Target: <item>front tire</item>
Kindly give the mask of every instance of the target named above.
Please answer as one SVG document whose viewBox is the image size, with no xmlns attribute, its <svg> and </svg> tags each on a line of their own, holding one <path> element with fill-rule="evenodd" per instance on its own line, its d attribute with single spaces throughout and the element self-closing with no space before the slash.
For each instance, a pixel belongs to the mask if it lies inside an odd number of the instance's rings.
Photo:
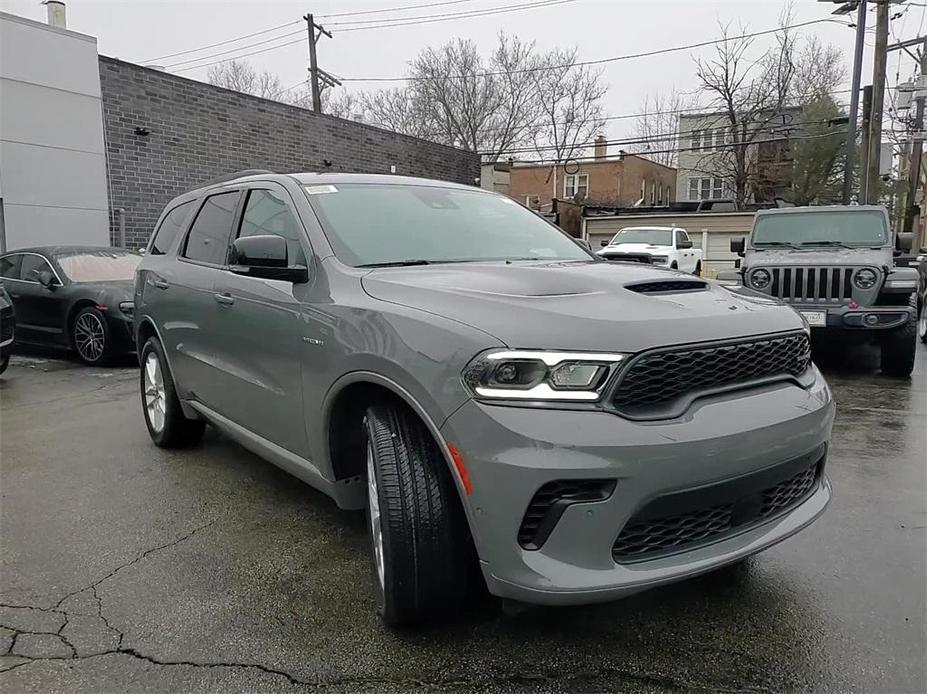
<svg viewBox="0 0 927 694">
<path fill-rule="evenodd" d="M 701 262 L 697 261 L 693 274 L 698 277 L 701 277 L 702 269 Z"/>
<path fill-rule="evenodd" d="M 883 336 L 881 344 L 881 370 L 884 375 L 896 377 L 909 377 L 914 367 L 916 352 L 918 320 L 909 320 L 904 326 L 895 329 Z M 915 299 L 912 294 L 912 305 L 916 306 Z"/>
<path fill-rule="evenodd" d="M 10 359 L 9 355 L 5 355 L 0 361 L 0 374 L 4 373 L 8 366 Z"/>
<path fill-rule="evenodd" d="M 200 440 L 205 430 L 205 421 L 188 419 L 183 413 L 160 342 L 154 336 L 147 340 L 142 349 L 140 357 L 140 385 L 143 414 L 150 437 L 157 446 L 164 448 L 174 448 L 192 445 Z"/>
<path fill-rule="evenodd" d="M 365 421 L 367 436 L 368 523 L 371 539 L 371 558 L 376 609 L 385 625 L 392 627 L 431 620 L 457 610 L 466 593 L 471 553 L 465 520 L 454 482 L 436 442 L 421 422 L 412 412 L 398 405 L 383 404 L 368 408 Z"/>
</svg>

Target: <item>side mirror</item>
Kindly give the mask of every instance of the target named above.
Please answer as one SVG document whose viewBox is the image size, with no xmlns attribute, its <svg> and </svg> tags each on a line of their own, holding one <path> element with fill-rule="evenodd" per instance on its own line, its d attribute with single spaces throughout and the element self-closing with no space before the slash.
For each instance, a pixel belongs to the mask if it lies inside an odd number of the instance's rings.
<svg viewBox="0 0 927 694">
<path fill-rule="evenodd" d="M 289 266 L 286 239 L 278 235 L 256 235 L 236 239 L 232 245 L 230 257 L 230 269 L 233 273 L 257 278 L 285 280 L 297 283 L 308 281 L 308 269 L 304 266 Z"/>
<path fill-rule="evenodd" d="M 681 241 L 677 243 L 677 249 L 689 249 L 693 247 L 693 244 L 691 240 L 687 240 L 685 241 Z"/>
<path fill-rule="evenodd" d="M 745 252 L 745 238 L 738 239 L 734 239 L 730 241 L 730 251 L 742 257 L 744 256 Z"/>
<path fill-rule="evenodd" d="M 610 241 L 611 240 L 605 239 L 603 239 L 600 243 L 601 247 L 606 247 L 609 245 Z"/>
<path fill-rule="evenodd" d="M 905 251 L 910 252 L 913 246 L 913 232 L 898 232 L 895 237 L 895 248 L 900 251 L 905 252 Z"/>
<path fill-rule="evenodd" d="M 52 290 L 57 286 L 58 286 L 54 275 L 50 270 L 40 270 L 34 274 L 38 282 L 47 289 Z"/>
</svg>

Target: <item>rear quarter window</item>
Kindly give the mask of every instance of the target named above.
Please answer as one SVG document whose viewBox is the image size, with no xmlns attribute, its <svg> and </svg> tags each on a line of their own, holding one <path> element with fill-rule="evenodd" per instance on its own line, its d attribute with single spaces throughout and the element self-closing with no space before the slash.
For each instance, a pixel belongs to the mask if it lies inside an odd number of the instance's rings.
<svg viewBox="0 0 927 694">
<path fill-rule="evenodd" d="M 181 231 L 188 216 L 192 209 L 194 201 L 191 200 L 180 204 L 167 213 L 159 226 L 155 231 L 148 252 L 153 255 L 163 255 L 169 250 L 176 237 Z"/>
</svg>

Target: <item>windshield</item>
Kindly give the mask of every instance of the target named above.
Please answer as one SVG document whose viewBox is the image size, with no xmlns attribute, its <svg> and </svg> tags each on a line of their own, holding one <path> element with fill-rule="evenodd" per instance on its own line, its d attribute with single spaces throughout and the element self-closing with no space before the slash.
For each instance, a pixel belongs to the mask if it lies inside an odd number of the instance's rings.
<svg viewBox="0 0 927 694">
<path fill-rule="evenodd" d="M 645 243 L 655 245 L 672 246 L 672 230 L 668 229 L 648 228 L 637 228 L 629 227 L 617 233 L 611 242 L 611 245 L 629 243 Z"/>
<path fill-rule="evenodd" d="M 309 199 L 338 258 L 350 266 L 361 266 L 411 263 L 416 264 L 489 260 L 592 260 L 590 254 L 562 232 L 509 198 L 484 192 L 442 187 L 380 184 L 306 185 Z"/>
<path fill-rule="evenodd" d="M 74 282 L 93 282 L 127 280 L 133 280 L 135 271 L 143 256 L 127 251 L 101 249 L 99 250 L 77 252 L 55 256 L 57 261 L 61 268 L 70 280 Z"/>
<path fill-rule="evenodd" d="M 799 246 L 806 245 L 815 245 L 882 246 L 887 239 L 887 230 L 883 213 L 877 210 L 837 210 L 824 212 L 793 212 L 777 214 L 761 215 L 757 217 L 752 240 L 754 246 L 787 244 Z"/>
</svg>

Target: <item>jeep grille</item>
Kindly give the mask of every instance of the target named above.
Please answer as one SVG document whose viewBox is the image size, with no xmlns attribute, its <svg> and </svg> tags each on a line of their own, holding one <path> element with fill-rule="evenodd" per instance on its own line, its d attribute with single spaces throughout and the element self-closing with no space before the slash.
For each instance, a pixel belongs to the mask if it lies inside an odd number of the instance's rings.
<svg viewBox="0 0 927 694">
<path fill-rule="evenodd" d="M 771 275 L 772 279 L 767 291 L 774 297 L 788 301 L 828 302 L 840 303 L 852 298 L 854 287 L 852 283 L 853 274 L 861 268 L 857 267 L 828 267 L 789 267 L 765 268 Z M 877 268 L 869 268 L 878 272 Z M 760 268 L 753 268 L 752 272 Z"/>
</svg>

